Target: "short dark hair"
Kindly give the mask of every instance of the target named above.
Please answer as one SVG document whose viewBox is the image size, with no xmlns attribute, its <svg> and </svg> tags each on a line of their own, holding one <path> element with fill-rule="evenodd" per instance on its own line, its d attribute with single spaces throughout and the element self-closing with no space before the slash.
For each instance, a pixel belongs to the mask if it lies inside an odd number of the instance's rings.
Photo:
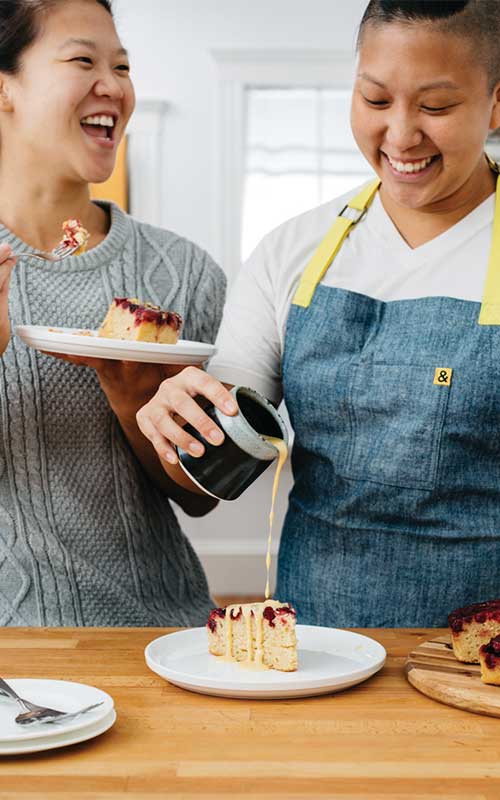
<svg viewBox="0 0 500 800">
<path fill-rule="evenodd" d="M 362 18 L 358 32 L 357 47 L 361 44 L 365 28 L 369 25 L 380 27 L 385 24 L 394 23 L 412 24 L 419 23 L 434 24 L 437 30 L 459 36 L 470 41 L 474 48 L 474 52 L 487 71 L 490 91 L 500 80 L 500 2 L 496 0 L 370 0 Z"/>
<path fill-rule="evenodd" d="M 20 70 L 22 54 L 36 40 L 41 28 L 41 16 L 62 0 L 0 0 L 0 72 L 15 74 Z M 110 0 L 94 0 L 100 5 L 112 15 L 112 8 Z"/>
</svg>

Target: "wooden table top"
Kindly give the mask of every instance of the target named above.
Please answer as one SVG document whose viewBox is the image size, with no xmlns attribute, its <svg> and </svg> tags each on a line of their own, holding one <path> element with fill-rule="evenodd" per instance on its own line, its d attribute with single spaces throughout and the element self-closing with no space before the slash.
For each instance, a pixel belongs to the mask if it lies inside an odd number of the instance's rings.
<svg viewBox="0 0 500 800">
<path fill-rule="evenodd" d="M 275 701 L 232 700 L 193 694 L 169 684 L 147 669 L 142 652 L 149 641 L 169 631 L 162 629 L 33 629 L 5 628 L 0 630 L 0 673 L 4 678 L 33 677 L 74 680 L 98 686 L 113 695 L 118 716 L 115 726 L 98 738 L 62 749 L 20 756 L 0 756 L 0 800 L 31 800 L 62 797 L 66 800 L 111 800 L 120 795 L 135 799 L 167 797 L 171 800 L 191 800 L 240 797 L 309 800 L 316 798 L 419 800 L 440 796 L 441 800 L 497 800 L 500 796 L 500 720 L 463 711 L 436 702 L 414 690 L 405 680 L 403 668 L 406 656 L 418 643 L 443 634 L 444 630 L 400 629 L 360 630 L 383 644 L 389 654 L 385 667 L 368 681 L 343 692 L 317 698 Z"/>
</svg>

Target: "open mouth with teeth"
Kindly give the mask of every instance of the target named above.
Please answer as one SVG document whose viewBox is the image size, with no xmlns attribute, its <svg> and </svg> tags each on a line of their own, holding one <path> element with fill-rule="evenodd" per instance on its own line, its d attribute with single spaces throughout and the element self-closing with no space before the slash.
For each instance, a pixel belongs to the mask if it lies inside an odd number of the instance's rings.
<svg viewBox="0 0 500 800">
<path fill-rule="evenodd" d="M 80 122 L 80 124 L 85 133 L 95 139 L 105 139 L 109 141 L 114 141 L 115 118 L 109 115 L 95 115 L 84 117 Z"/>
<path fill-rule="evenodd" d="M 423 158 L 419 160 L 406 161 L 404 162 L 390 157 L 381 151 L 383 155 L 388 162 L 393 171 L 401 175 L 406 176 L 420 174 L 427 172 L 431 167 L 440 157 L 439 155 L 435 155 Z"/>
</svg>

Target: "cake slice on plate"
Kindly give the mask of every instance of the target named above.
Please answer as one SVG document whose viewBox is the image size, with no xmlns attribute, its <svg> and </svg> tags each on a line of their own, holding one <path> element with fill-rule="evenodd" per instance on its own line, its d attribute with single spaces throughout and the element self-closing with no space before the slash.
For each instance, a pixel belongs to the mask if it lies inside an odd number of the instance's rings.
<svg viewBox="0 0 500 800">
<path fill-rule="evenodd" d="M 98 335 L 106 338 L 159 343 L 164 344 L 176 344 L 182 327 L 182 318 L 175 312 L 165 311 L 149 303 L 144 303 L 135 298 L 114 298 L 103 322 L 99 330 Z"/>
<path fill-rule="evenodd" d="M 207 625 L 209 652 L 217 656 L 221 656 L 230 661 L 236 661 L 251 669 L 273 669 L 283 671 L 295 671 L 297 666 L 296 612 L 289 604 L 274 600 L 267 600 L 261 603 L 239 604 L 213 609 L 210 614 Z"/>
</svg>

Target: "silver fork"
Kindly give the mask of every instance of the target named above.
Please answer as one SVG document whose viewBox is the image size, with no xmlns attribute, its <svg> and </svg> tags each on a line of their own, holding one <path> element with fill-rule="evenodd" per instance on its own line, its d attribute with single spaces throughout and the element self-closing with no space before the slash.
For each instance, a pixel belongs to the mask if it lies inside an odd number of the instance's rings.
<svg viewBox="0 0 500 800">
<path fill-rule="evenodd" d="M 103 704 L 104 701 L 87 706 L 75 712 L 65 712 L 50 708 L 37 705 L 20 697 L 14 689 L 0 677 L 0 694 L 8 697 L 16 701 L 22 709 L 22 712 L 15 718 L 15 722 L 21 725 L 25 725 L 35 723 L 53 723 L 72 719 L 97 707 Z"/>
<path fill-rule="evenodd" d="M 74 712 L 62 712 L 46 708 L 41 708 L 32 710 L 19 714 L 15 719 L 16 724 L 25 725 L 36 723 L 42 724 L 57 723 L 71 720 L 92 710 L 102 705 L 105 701 L 101 701 L 78 710 Z"/>
<path fill-rule="evenodd" d="M 34 259 L 51 262 L 59 262 L 64 260 L 73 254 L 79 249 L 80 244 L 73 245 L 75 246 L 60 245 L 52 250 L 51 252 L 39 251 L 39 250 L 32 252 L 12 253 L 17 259 L 22 258 Z"/>
</svg>

